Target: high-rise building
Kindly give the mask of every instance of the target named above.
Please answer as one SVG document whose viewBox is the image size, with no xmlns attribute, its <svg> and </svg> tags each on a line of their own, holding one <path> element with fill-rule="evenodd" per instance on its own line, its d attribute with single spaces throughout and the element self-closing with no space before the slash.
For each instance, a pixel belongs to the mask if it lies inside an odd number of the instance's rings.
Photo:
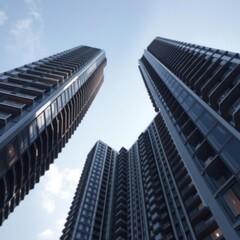
<svg viewBox="0 0 240 240">
<path fill-rule="evenodd" d="M 157 37 L 148 47 L 139 61 L 139 67 L 146 86 L 156 111 L 160 110 L 165 123 L 187 170 L 192 178 L 195 187 L 205 205 L 207 205 L 226 239 L 239 239 L 240 227 L 240 58 L 239 54 Z M 203 215 L 199 214 L 198 218 L 202 220 L 203 225 L 205 220 Z M 191 190 L 191 185 L 186 184 L 186 190 Z M 190 193 L 189 198 L 194 198 L 194 194 Z M 178 175 L 182 172 L 181 166 Z"/>
<path fill-rule="evenodd" d="M 64 239 L 68 240 L 73 239 L 105 239 L 106 232 L 109 232 L 109 215 L 110 217 L 113 201 L 113 188 L 116 162 L 117 152 L 103 142 L 98 141 L 88 155 L 72 204 L 62 236 L 60 239 Z"/>
<path fill-rule="evenodd" d="M 157 240 L 190 239 L 212 240 L 219 239 L 224 239 L 222 232 L 212 214 L 211 210 L 205 203 L 195 187 L 194 180 L 185 166 L 184 161 L 181 157 L 161 114 L 158 114 L 149 126 L 146 131 L 141 134 L 138 139 L 128 151 L 123 148 L 118 153 L 101 141 L 97 142 L 89 154 L 81 177 L 75 195 L 63 233 L 61 240 L 82 240 L 99 239 L 110 240 L 145 239 Z"/>
<path fill-rule="evenodd" d="M 136 239 L 167 240 L 179 239 L 220 240 L 226 239 L 231 240 L 240 239 L 240 187 L 239 183 L 240 169 L 239 151 L 240 147 L 239 118 L 240 106 L 239 102 L 240 58 L 238 54 L 232 53 L 160 38 L 156 38 L 149 46 L 139 61 L 139 67 L 151 99 L 158 114 L 153 121 L 129 150 L 122 148 L 118 153 L 107 145 L 99 141 L 89 153 L 65 226 L 61 240 L 83 240 L 98 239 L 115 240 Z"/>
<path fill-rule="evenodd" d="M 35 183 L 39 182 L 40 176 L 42 176 L 68 141 L 87 111 L 98 91 L 103 81 L 103 70 L 106 64 L 106 60 L 104 51 L 86 46 L 80 46 L 69 50 L 15 69 L 4 73 L 0 75 L 0 225 L 14 209 L 29 191 L 34 188 Z"/>
</svg>

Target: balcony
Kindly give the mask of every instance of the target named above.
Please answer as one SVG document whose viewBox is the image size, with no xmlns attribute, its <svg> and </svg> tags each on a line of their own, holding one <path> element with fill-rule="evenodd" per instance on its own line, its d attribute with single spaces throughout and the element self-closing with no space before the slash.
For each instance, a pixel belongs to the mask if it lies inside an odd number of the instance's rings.
<svg viewBox="0 0 240 240">
<path fill-rule="evenodd" d="M 185 167 L 183 168 L 175 175 L 175 179 L 178 180 L 187 174 L 187 171 Z"/>
<path fill-rule="evenodd" d="M 240 82 L 238 82 L 235 86 L 222 100 L 219 104 L 219 107 L 221 115 L 225 118 L 229 116 L 229 109 L 231 109 L 231 106 L 238 100 L 239 96 L 240 86 Z"/>
<path fill-rule="evenodd" d="M 185 186 L 187 183 L 188 185 L 191 180 L 190 176 L 188 174 L 186 175 L 182 178 L 182 179 L 177 182 L 179 188 L 181 188 Z"/>
<path fill-rule="evenodd" d="M 196 194 L 190 197 L 185 201 L 185 205 L 188 210 L 189 208 L 189 210 L 193 208 L 201 203 L 201 200 L 198 194 L 199 193 L 194 193 Z"/>
<path fill-rule="evenodd" d="M 192 194 L 196 191 L 194 184 L 192 182 L 188 184 L 181 192 L 183 198 L 184 198 Z"/>
<path fill-rule="evenodd" d="M 205 166 L 209 164 L 216 155 L 216 153 L 205 139 L 203 142 L 196 151 L 195 153 L 196 157 L 200 160 L 202 165 L 206 165 Z"/>
<path fill-rule="evenodd" d="M 203 140 L 203 136 L 202 135 L 198 129 L 197 129 L 193 132 L 192 133 L 187 140 L 188 144 L 188 146 L 189 146 L 191 150 L 196 151 L 201 144 Z"/>
<path fill-rule="evenodd" d="M 212 217 L 205 221 L 201 221 L 200 223 L 195 226 L 195 231 L 198 238 L 199 239 L 203 239 L 209 235 L 218 228 L 217 224 L 214 219 L 213 216 Z"/>
<path fill-rule="evenodd" d="M 180 170 L 184 165 L 182 161 L 180 161 L 176 164 L 177 165 L 173 167 L 172 170 L 174 172 L 178 172 L 178 170 Z"/>
<path fill-rule="evenodd" d="M 211 214 L 208 207 L 201 205 L 200 206 L 196 208 L 192 211 L 189 214 L 192 223 L 195 224 L 201 220 L 201 219 L 205 219 L 211 216 Z"/>
<path fill-rule="evenodd" d="M 235 126 L 237 129 L 238 130 L 240 130 L 240 102 L 234 109 L 232 113 L 232 118 L 234 122 Z"/>
</svg>

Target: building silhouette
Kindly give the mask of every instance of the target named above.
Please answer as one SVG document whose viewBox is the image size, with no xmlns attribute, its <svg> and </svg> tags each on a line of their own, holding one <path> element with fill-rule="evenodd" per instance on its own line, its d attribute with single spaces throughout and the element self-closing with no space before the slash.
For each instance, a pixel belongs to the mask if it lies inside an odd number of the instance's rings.
<svg viewBox="0 0 240 240">
<path fill-rule="evenodd" d="M 106 60 L 104 51 L 86 46 L 80 46 L 44 59 L 34 62 L 4 73 L 0 75 L 0 225 L 8 216 L 25 196 L 34 186 L 57 157 L 72 135 L 83 118 L 96 95 L 103 81 L 103 70 L 106 64 Z"/>
<path fill-rule="evenodd" d="M 166 240 L 181 239 L 221 240 L 226 239 L 239 239 L 240 227 L 240 187 L 239 183 L 240 169 L 239 151 L 240 147 L 239 120 L 240 103 L 239 99 L 240 73 L 240 59 L 238 54 L 161 38 L 157 38 L 148 46 L 139 62 L 139 68 L 151 99 L 158 114 L 129 150 L 123 148 L 118 152 L 99 140 L 88 155 L 62 235 L 61 240 L 76 240 L 105 239 L 109 240 L 142 239 Z"/>
</svg>

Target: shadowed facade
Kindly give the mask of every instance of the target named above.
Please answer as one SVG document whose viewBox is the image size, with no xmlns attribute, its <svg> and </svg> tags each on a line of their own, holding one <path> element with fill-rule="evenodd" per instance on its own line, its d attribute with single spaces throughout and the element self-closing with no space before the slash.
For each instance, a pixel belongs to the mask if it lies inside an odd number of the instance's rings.
<svg viewBox="0 0 240 240">
<path fill-rule="evenodd" d="M 0 225 L 23 199 L 40 179 L 40 178 L 58 156 L 69 140 L 86 113 L 97 93 L 103 81 L 103 70 L 106 64 L 105 54 L 102 50 L 86 46 L 80 46 L 23 66 L 4 73 L 0 75 Z"/>
</svg>

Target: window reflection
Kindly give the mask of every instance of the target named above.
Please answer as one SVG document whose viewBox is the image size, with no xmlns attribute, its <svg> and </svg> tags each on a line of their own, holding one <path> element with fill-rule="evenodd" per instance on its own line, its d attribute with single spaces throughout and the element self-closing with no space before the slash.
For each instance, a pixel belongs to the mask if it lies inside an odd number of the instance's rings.
<svg viewBox="0 0 240 240">
<path fill-rule="evenodd" d="M 52 116 L 54 119 L 56 117 L 58 112 L 57 111 L 57 102 L 55 101 L 51 104 Z"/>
<path fill-rule="evenodd" d="M 37 135 L 36 121 L 34 121 L 30 124 L 29 129 L 29 135 L 31 143 L 36 137 Z"/>
<path fill-rule="evenodd" d="M 59 112 L 62 108 L 62 101 L 61 97 L 62 96 L 58 97 L 57 102 Z"/>
<path fill-rule="evenodd" d="M 19 146 L 21 153 L 25 150 L 27 149 L 28 145 L 28 134 L 27 130 L 23 131 L 19 136 Z"/>
<path fill-rule="evenodd" d="M 16 140 L 13 141 L 9 144 L 7 145 L 6 149 L 6 153 L 8 161 L 9 165 L 10 164 L 14 163 L 17 159 L 18 158 L 18 154 Z"/>
<path fill-rule="evenodd" d="M 240 215 L 240 191 L 239 187 L 235 184 L 232 188 L 229 189 L 222 195 L 229 208 L 235 217 L 239 215 Z"/>
<path fill-rule="evenodd" d="M 44 116 L 44 112 L 40 114 L 37 118 L 37 123 L 39 131 L 39 132 L 43 130 L 44 129 L 45 121 Z"/>
<path fill-rule="evenodd" d="M 51 108 L 50 105 L 47 109 L 46 107 L 45 114 L 46 120 L 46 124 L 50 124 L 51 122 Z"/>
<path fill-rule="evenodd" d="M 231 166 L 234 171 L 238 171 L 236 170 L 240 169 L 239 155 L 240 143 L 237 139 L 233 138 L 226 144 L 226 145 L 222 151 L 222 156 L 226 159 L 227 159 L 228 164 L 231 165 Z"/>
<path fill-rule="evenodd" d="M 220 125 L 217 125 L 211 132 L 209 136 L 209 137 L 212 141 L 215 146 L 219 149 L 221 148 L 230 136 L 230 134 L 225 128 Z"/>
<path fill-rule="evenodd" d="M 202 115 L 197 122 L 197 125 L 200 126 L 201 130 L 205 133 L 209 132 L 209 131 L 216 123 L 216 121 L 206 110 Z"/>
<path fill-rule="evenodd" d="M 193 120 L 196 120 L 202 113 L 204 109 L 203 108 L 200 104 L 196 102 L 189 111 L 190 115 Z"/>
</svg>

